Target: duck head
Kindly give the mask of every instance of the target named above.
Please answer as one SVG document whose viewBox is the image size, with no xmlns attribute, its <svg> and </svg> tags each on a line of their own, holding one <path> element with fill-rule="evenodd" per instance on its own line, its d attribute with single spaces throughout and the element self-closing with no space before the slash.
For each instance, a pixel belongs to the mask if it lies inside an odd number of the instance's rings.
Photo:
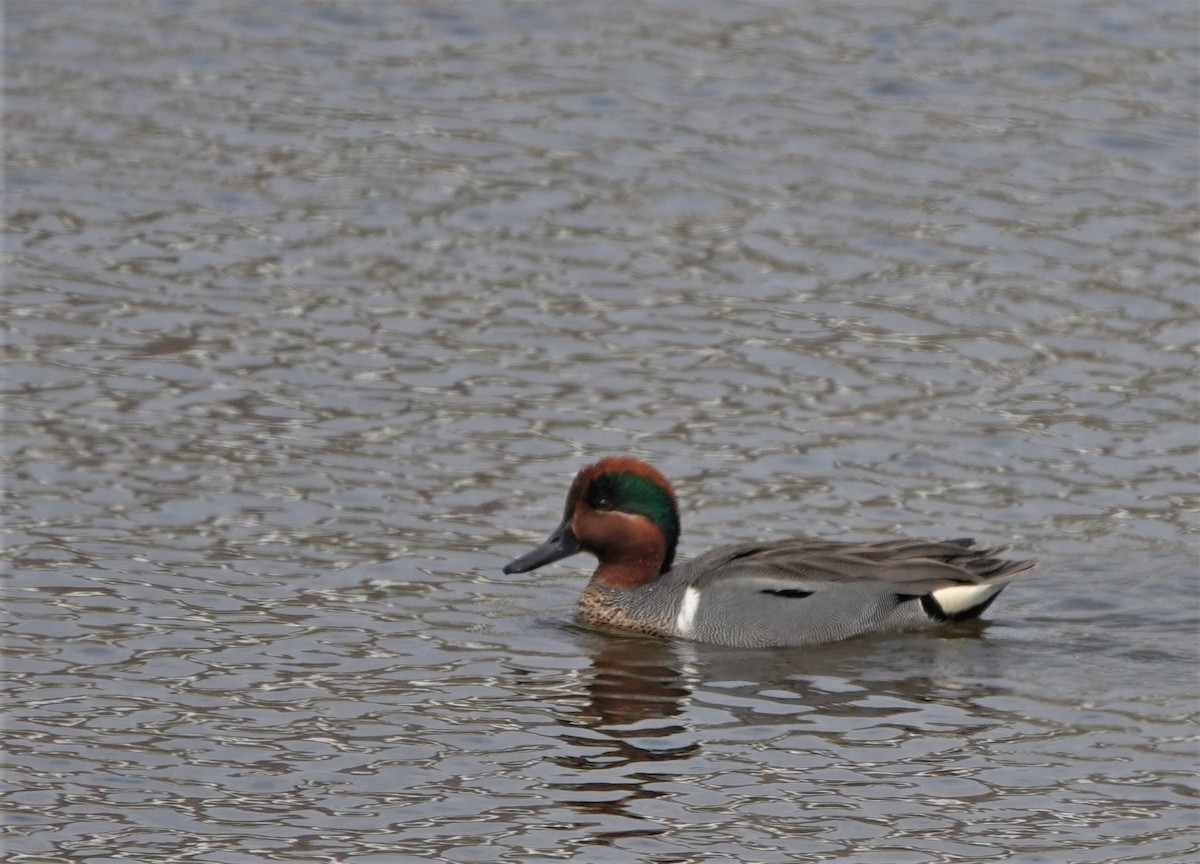
<svg viewBox="0 0 1200 864">
<path fill-rule="evenodd" d="M 582 551 L 595 555 L 600 563 L 592 578 L 615 587 L 628 588 L 643 584 L 668 571 L 672 565 L 680 530 L 676 499 L 671 485 L 655 468 L 633 457 L 608 457 L 582 469 L 576 476 L 568 493 L 562 521 L 542 545 L 508 564 L 503 570 L 507 574 L 527 572 Z"/>
</svg>

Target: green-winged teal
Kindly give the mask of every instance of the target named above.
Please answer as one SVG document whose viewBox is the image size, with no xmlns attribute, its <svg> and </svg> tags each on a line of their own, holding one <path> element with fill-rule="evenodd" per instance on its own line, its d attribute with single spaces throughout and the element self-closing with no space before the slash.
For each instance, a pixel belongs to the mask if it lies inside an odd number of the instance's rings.
<svg viewBox="0 0 1200 864">
<path fill-rule="evenodd" d="M 915 630 L 978 617 L 1012 579 L 1036 566 L 1036 560 L 1011 561 L 998 557 L 999 549 L 972 549 L 973 540 L 929 541 L 902 539 L 870 543 L 831 542 L 802 538 L 724 546 L 677 565 L 673 560 L 680 529 L 675 495 L 669 482 L 653 467 L 633 457 L 608 457 L 580 470 L 570 488 L 562 521 L 543 545 L 505 566 L 504 573 L 526 572 L 585 550 L 600 561 L 579 601 L 579 618 L 590 624 L 732 646 L 795 646 L 828 643 L 870 633 Z"/>
</svg>

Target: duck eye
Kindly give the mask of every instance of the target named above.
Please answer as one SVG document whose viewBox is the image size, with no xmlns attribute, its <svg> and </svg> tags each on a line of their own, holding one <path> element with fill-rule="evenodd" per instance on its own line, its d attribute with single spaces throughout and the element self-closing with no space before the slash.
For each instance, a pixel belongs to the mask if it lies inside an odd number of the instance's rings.
<svg viewBox="0 0 1200 864">
<path fill-rule="evenodd" d="M 612 481 L 606 477 L 600 477 L 590 488 L 586 497 L 588 504 L 594 509 L 607 511 L 617 509 L 617 503 L 618 497 Z"/>
</svg>

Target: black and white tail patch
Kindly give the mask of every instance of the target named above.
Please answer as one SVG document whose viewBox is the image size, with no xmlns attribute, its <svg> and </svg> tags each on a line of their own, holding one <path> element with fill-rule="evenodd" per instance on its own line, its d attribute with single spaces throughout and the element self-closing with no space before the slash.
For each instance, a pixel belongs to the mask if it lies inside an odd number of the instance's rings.
<svg viewBox="0 0 1200 864">
<path fill-rule="evenodd" d="M 992 584 L 987 585 L 955 586 L 936 590 L 920 598 L 922 608 L 929 617 L 940 622 L 953 622 L 966 620 L 977 617 L 987 609 L 1005 586 Z"/>
</svg>

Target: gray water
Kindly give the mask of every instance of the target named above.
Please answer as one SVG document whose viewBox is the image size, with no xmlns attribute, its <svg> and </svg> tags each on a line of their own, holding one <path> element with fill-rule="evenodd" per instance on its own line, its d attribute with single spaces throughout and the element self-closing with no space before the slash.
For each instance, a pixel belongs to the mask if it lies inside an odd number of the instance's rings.
<svg viewBox="0 0 1200 864">
<path fill-rule="evenodd" d="M 7 2 L 4 9 L 7 257 L 5 272 L 5 853 L 9 862 L 794 862 L 1187 862 L 1200 854 L 1197 535 L 1199 18 L 1194 2 L 467 2 Z M 982 626 L 790 651 L 747 651 L 592 633 L 571 623 L 588 560 L 507 577 L 499 569 L 554 527 L 570 477 L 584 462 L 614 451 L 646 457 L 676 482 L 683 509 L 682 555 L 747 538 L 974 537 L 1043 562 L 1004 593 Z"/>
</svg>

